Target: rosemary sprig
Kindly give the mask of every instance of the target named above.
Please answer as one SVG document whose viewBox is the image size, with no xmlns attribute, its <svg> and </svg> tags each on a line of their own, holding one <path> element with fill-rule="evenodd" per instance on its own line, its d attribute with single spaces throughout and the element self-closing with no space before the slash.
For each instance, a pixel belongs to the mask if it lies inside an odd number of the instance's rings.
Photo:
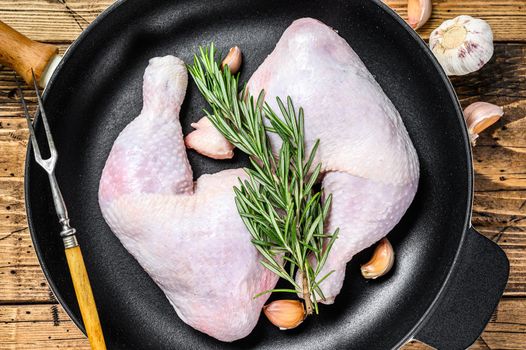
<svg viewBox="0 0 526 350">
<path fill-rule="evenodd" d="M 213 43 L 207 48 L 200 48 L 200 55 L 195 55 L 193 64 L 188 67 L 190 73 L 200 91 L 211 108 L 210 112 L 205 110 L 206 115 L 215 127 L 235 146 L 249 155 L 252 168 L 245 168 L 249 179 L 240 182 L 239 186 L 234 188 L 237 209 L 252 237 L 252 243 L 264 258 L 262 265 L 291 284 L 294 289 L 274 289 L 262 292 L 254 297 L 271 292 L 303 292 L 307 314 L 318 313 L 317 297 L 324 299 L 320 285 L 331 273 L 318 277 L 339 231 L 330 234 L 324 231 L 324 224 L 329 212 L 332 196 L 328 195 L 322 203 L 322 191 L 317 191 L 313 188 L 321 169 L 321 164 L 313 165 L 319 142 L 315 143 L 309 155 L 305 149 L 303 108 L 296 111 L 289 96 L 285 102 L 277 98 L 281 119 L 264 100 L 264 91 L 255 99 L 247 94 L 246 88 L 239 89 L 239 75 L 234 76 L 228 69 L 221 69 Z M 267 132 L 276 133 L 283 141 L 278 155 L 273 154 Z M 302 276 L 301 287 L 294 279 L 297 270 Z"/>
</svg>

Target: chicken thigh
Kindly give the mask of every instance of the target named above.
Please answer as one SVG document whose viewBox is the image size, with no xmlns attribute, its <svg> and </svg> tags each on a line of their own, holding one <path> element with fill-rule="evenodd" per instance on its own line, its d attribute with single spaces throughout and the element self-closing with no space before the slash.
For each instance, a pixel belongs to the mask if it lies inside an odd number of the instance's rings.
<svg viewBox="0 0 526 350">
<path fill-rule="evenodd" d="M 222 341 L 232 341 L 247 336 L 255 326 L 268 295 L 253 299 L 256 294 L 274 287 L 278 277 L 260 265 L 261 257 L 251 242 L 251 237 L 239 216 L 235 205 L 233 188 L 244 175 L 243 169 L 226 170 L 212 175 L 202 175 L 194 185 L 190 165 L 187 158 L 179 117 L 180 108 L 187 88 L 187 72 L 183 61 L 172 56 L 151 59 L 144 75 L 143 97 L 144 101 L 142 112 L 119 135 L 112 148 L 101 177 L 99 191 L 99 204 L 105 220 L 122 243 L 163 291 L 181 319 L 189 325 Z"/>
<path fill-rule="evenodd" d="M 315 19 L 304 18 L 295 21 L 287 28 L 273 51 L 251 77 L 248 84 L 251 94 L 256 95 L 264 89 L 266 101 L 277 111 L 276 97 L 283 99 L 290 95 L 296 107 L 302 106 L 305 112 L 305 135 L 307 148 L 311 148 L 316 140 L 321 140 L 316 160 L 322 163 L 323 178 L 322 183 L 325 193 L 332 193 L 333 201 L 327 228 L 330 233 L 339 227 L 340 233 L 319 276 L 334 271 L 322 284 L 321 288 L 326 298 L 325 303 L 333 303 L 343 284 L 346 263 L 357 253 L 381 239 L 400 221 L 413 199 L 417 189 L 419 174 L 419 164 L 417 155 L 398 112 L 358 56 L 344 39 L 329 27 Z M 269 134 L 275 151 L 280 145 L 280 139 L 274 134 Z"/>
</svg>

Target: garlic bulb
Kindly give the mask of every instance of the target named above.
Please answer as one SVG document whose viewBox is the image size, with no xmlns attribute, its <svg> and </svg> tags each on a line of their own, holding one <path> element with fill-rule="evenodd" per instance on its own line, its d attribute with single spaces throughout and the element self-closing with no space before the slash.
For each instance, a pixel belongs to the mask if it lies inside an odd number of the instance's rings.
<svg viewBox="0 0 526 350">
<path fill-rule="evenodd" d="M 276 300 L 263 307 L 263 311 L 271 323 L 283 330 L 291 329 L 296 327 L 304 321 L 305 317 L 305 311 L 302 303 L 297 300 Z"/>
<path fill-rule="evenodd" d="M 478 134 L 496 122 L 502 117 L 504 113 L 502 107 L 492 104 L 485 102 L 475 102 L 467 107 L 464 111 L 464 115 L 467 126 L 471 137 L 471 141 L 474 146 L 475 142 L 478 137 Z"/>
<path fill-rule="evenodd" d="M 429 41 L 430 48 L 445 71 L 447 75 L 464 75 L 478 70 L 490 60 L 493 54 L 493 34 L 490 26 L 486 21 L 468 16 L 463 15 L 444 22 L 431 33 Z"/>
</svg>

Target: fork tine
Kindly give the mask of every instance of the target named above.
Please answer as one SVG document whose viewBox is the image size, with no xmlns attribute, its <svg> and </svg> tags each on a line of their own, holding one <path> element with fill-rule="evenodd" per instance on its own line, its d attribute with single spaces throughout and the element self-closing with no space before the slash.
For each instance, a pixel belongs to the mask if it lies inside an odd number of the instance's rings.
<svg viewBox="0 0 526 350">
<path fill-rule="evenodd" d="M 57 155 L 56 149 L 54 143 L 51 132 L 46 115 L 43 105 L 40 92 L 35 75 L 33 69 L 31 70 L 32 74 L 33 82 L 36 93 L 39 108 L 42 119 L 44 126 L 49 149 L 51 156 L 51 158 L 55 158 Z"/>
<path fill-rule="evenodd" d="M 28 110 L 24 95 L 22 91 L 21 85 L 15 72 L 14 76 L 17 86 L 18 94 L 21 102 L 28 127 L 35 157 L 38 160 L 42 160 L 38 144 L 36 138 L 31 119 Z"/>
</svg>

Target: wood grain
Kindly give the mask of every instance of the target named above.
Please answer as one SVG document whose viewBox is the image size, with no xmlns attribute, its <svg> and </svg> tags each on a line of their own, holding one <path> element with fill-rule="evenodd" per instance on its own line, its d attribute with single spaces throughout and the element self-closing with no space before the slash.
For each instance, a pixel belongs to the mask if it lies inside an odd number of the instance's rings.
<svg viewBox="0 0 526 350">
<path fill-rule="evenodd" d="M 43 1 L 41 0 L 20 0 L 18 1 L 0 0 L 0 18 L 7 24 L 34 40 L 53 43 L 60 42 L 65 42 L 69 43 L 77 38 L 78 36 L 96 16 L 114 2 L 113 0 L 86 0 L 78 1 L 70 0 L 66 1 L 52 0 Z"/>
<path fill-rule="evenodd" d="M 94 1 L 86 0 L 75 1 L 71 0 L 66 2 L 71 11 L 66 8 L 64 4 L 57 0 L 44 1 L 40 0 L 30 0 L 18 1 L 0 0 L 0 17 L 4 22 L 35 40 L 46 42 L 71 42 L 78 36 L 97 15 L 114 1 L 108 0 L 98 0 Z M 444 20 L 453 18 L 459 15 L 469 15 L 485 19 L 492 27 L 496 41 L 526 41 L 526 4 L 524 0 L 503 0 L 497 1 L 475 0 L 434 0 L 433 5 L 433 11 L 430 19 L 419 32 L 424 39 L 428 38 L 431 31 L 440 25 Z M 401 17 L 406 18 L 406 0 L 385 0 Z"/>
<path fill-rule="evenodd" d="M 482 70 L 464 77 L 453 77 L 452 81 L 463 106 L 476 101 L 487 101 L 503 106 L 506 114 L 498 123 L 482 134 L 474 151 L 475 181 L 475 197 L 472 223 L 482 234 L 498 243 L 510 258 L 511 272 L 505 295 L 483 334 L 471 349 L 526 349 L 526 120 L 526 0 L 441 0 L 433 1 L 434 9 L 431 20 L 419 31 L 426 40 L 431 30 L 444 20 L 463 14 L 468 14 L 486 19 L 493 28 L 496 41 L 506 41 L 495 44 L 495 56 Z M 23 176 L 27 129 L 14 93 L 13 72 L 3 67 L 0 71 L 0 349 L 89 349 L 89 343 L 56 302 L 46 283 L 33 249 L 26 222 L 23 195 Z M 0 0 L 0 19 L 33 39 L 58 45 L 61 53 L 98 14 L 114 1 L 110 0 Z M 405 17 L 405 0 L 386 1 L 401 15 Z M 31 111 L 35 110 L 35 94 L 26 87 L 25 92 Z M 429 349 L 425 345 L 412 341 L 403 349 Z"/>
<path fill-rule="evenodd" d="M 80 309 L 83 322 L 92 350 L 106 350 L 105 342 L 94 297 L 80 246 L 76 246 L 65 250 L 68 265 L 76 296 Z"/>
<path fill-rule="evenodd" d="M 29 233 L 26 220 L 23 193 L 23 178 L 7 176 L 8 177 L 0 177 L 0 303 L 49 302 L 54 301 L 38 262 Z M 4 158 L 3 153 L 0 160 Z"/>
<path fill-rule="evenodd" d="M 58 53 L 58 47 L 48 44 L 33 41 L 15 30 L 4 23 L 0 20 L 0 63 L 13 69 L 29 84 L 33 83 L 32 70 L 33 70 L 37 83 L 40 82 L 40 78 L 51 59 Z"/>
<path fill-rule="evenodd" d="M 59 305 L 0 305 L 0 350 L 41 350 L 54 348 L 67 349 L 89 350 L 90 348 L 88 340 L 70 319 Z"/>
<path fill-rule="evenodd" d="M 492 28 L 495 41 L 526 41 L 526 35 L 526 2 L 523 0 L 505 0 L 495 1 L 477 0 L 469 1 L 447 0 L 436 0 L 431 2 L 433 3 L 433 8 L 431 16 L 429 20 L 418 32 L 424 39 L 428 39 L 430 32 L 440 25 L 444 20 L 451 19 L 460 15 L 468 15 L 486 20 Z M 402 18 L 407 19 L 407 0 L 386 0 L 385 2 L 399 14 Z"/>
<path fill-rule="evenodd" d="M 76 327 L 65 313 L 60 305 L 0 305 L 0 350 L 15 349 L 26 349 L 42 350 L 54 347 L 76 349 L 89 349 L 88 341 Z M 526 299 L 521 297 L 516 299 L 503 299 L 491 319 L 484 334 L 471 348 L 476 350 L 499 349 L 524 349 L 522 345 L 526 343 Z M 404 350 L 431 349 L 425 345 L 414 341 L 404 346 Z"/>
</svg>

